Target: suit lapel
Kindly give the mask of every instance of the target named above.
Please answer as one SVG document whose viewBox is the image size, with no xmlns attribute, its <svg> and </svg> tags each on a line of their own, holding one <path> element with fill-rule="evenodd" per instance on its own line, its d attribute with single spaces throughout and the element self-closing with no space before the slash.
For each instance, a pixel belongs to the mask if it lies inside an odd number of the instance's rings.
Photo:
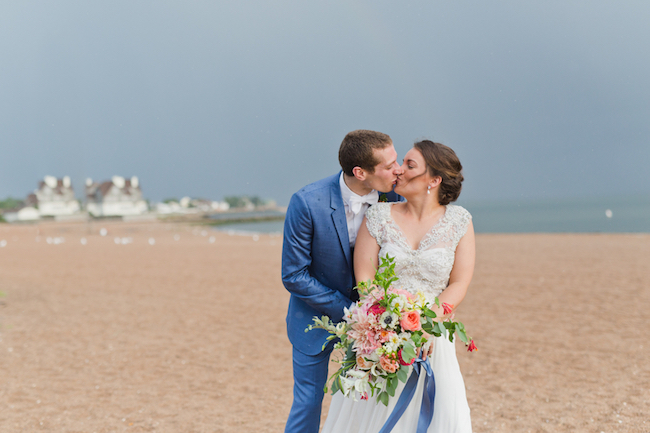
<svg viewBox="0 0 650 433">
<path fill-rule="evenodd" d="M 337 232 L 341 248 L 342 248 L 345 258 L 349 266 L 351 266 L 352 262 L 347 223 L 345 212 L 345 208 L 343 202 L 339 182 L 340 176 L 337 176 L 331 186 L 331 196 L 330 205 L 333 210 L 331 215 L 333 223 Z"/>
</svg>

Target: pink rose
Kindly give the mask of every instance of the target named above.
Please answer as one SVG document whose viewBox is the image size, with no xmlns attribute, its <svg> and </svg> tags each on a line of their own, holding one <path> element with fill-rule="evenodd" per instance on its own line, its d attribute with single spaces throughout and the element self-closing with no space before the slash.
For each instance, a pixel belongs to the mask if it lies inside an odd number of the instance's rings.
<svg viewBox="0 0 650 433">
<path fill-rule="evenodd" d="M 368 312 L 375 315 L 379 315 L 383 314 L 386 310 L 386 309 L 378 304 L 373 304 L 368 310 Z"/>
<path fill-rule="evenodd" d="M 405 296 L 409 301 L 412 301 L 414 297 L 415 296 L 411 293 L 405 290 L 401 289 L 393 289 L 394 293 Z"/>
<path fill-rule="evenodd" d="M 379 362 L 382 369 L 388 373 L 394 373 L 399 367 L 398 363 L 394 360 L 390 358 L 383 356 L 381 356 Z"/>
<path fill-rule="evenodd" d="M 417 331 L 421 329 L 420 316 L 417 311 L 408 311 L 403 314 L 401 319 L 400 324 L 403 330 L 408 331 Z"/>
</svg>

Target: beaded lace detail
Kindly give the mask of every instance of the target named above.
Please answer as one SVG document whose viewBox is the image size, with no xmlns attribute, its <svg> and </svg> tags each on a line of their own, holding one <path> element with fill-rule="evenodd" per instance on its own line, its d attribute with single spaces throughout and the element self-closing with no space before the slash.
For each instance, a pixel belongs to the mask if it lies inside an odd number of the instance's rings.
<svg viewBox="0 0 650 433">
<path fill-rule="evenodd" d="M 375 239 L 380 247 L 379 257 L 383 257 L 387 254 L 395 259 L 395 270 L 399 279 L 394 285 L 398 288 L 414 293 L 422 291 L 430 303 L 446 288 L 449 282 L 449 277 L 454 263 L 456 247 L 466 232 L 471 218 L 470 213 L 462 207 L 454 205 L 447 205 L 445 213 L 440 219 L 427 233 L 421 241 L 417 249 L 412 249 L 406 237 L 391 215 L 392 203 L 377 203 L 369 208 L 366 213 L 368 230 Z"/>
</svg>

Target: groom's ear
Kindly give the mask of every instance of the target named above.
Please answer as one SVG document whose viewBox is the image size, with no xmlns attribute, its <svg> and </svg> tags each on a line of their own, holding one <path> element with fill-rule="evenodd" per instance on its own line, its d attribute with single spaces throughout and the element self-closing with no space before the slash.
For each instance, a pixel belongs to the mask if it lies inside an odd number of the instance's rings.
<svg viewBox="0 0 650 433">
<path fill-rule="evenodd" d="M 365 181 L 366 177 L 366 173 L 365 170 L 358 166 L 357 166 L 352 169 L 354 177 L 361 181 Z"/>
</svg>

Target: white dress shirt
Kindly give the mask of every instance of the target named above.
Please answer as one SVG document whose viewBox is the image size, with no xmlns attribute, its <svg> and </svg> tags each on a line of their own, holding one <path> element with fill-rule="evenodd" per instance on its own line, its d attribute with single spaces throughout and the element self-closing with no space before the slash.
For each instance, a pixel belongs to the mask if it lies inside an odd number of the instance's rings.
<svg viewBox="0 0 650 433">
<path fill-rule="evenodd" d="M 345 182 L 343 173 L 341 173 L 340 180 L 340 185 L 342 197 L 345 208 L 348 231 L 350 246 L 354 247 L 358 233 L 366 211 L 371 204 L 376 204 L 378 201 L 379 195 L 377 191 L 373 190 L 369 193 L 367 195 L 361 196 L 352 191 Z"/>
</svg>

